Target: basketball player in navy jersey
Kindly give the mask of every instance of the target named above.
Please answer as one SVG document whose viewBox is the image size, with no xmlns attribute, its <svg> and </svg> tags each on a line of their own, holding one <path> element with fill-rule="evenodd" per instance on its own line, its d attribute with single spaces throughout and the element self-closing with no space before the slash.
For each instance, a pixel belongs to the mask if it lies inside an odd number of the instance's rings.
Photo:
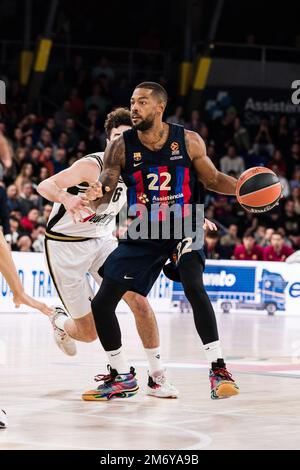
<svg viewBox="0 0 300 470">
<path fill-rule="evenodd" d="M 167 101 L 167 93 L 161 85 L 151 82 L 144 82 L 136 87 L 131 98 L 131 114 L 133 127 L 109 145 L 104 153 L 104 166 L 99 185 L 95 184 L 87 195 L 91 199 L 105 200 L 115 188 L 121 175 L 127 187 L 127 199 L 130 213 L 135 216 L 134 222 L 147 219 L 152 233 L 153 226 L 158 236 L 149 238 L 149 232 L 138 237 L 133 236 L 130 229 L 115 251 L 109 256 L 101 269 L 101 274 L 104 279 L 100 289 L 92 302 L 92 309 L 99 338 L 110 359 L 109 374 L 102 376 L 103 384 L 96 389 L 85 392 L 81 398 L 85 400 L 104 400 L 116 392 L 123 397 L 134 395 L 138 390 L 134 367 L 128 366 L 123 356 L 120 327 L 115 312 L 116 307 L 125 292 L 129 290 L 147 296 L 168 258 L 176 259 L 176 267 L 186 296 L 192 307 L 196 328 L 204 346 L 206 357 L 210 363 L 211 398 L 216 399 L 229 397 L 238 393 L 239 389 L 225 365 L 222 354 L 214 311 L 203 285 L 202 277 L 204 266 L 203 242 L 201 234 L 203 224 L 196 224 L 199 195 L 199 179 L 206 189 L 229 195 L 235 195 L 236 180 L 218 171 L 206 154 L 205 144 L 199 135 L 180 126 L 164 123 L 162 119 Z M 171 224 L 167 216 L 167 209 L 177 205 Z M 175 229 L 179 226 L 184 226 L 184 230 L 179 239 Z M 172 231 L 168 239 L 164 234 L 166 227 Z M 101 188 L 110 188 L 109 192 L 103 196 Z M 111 351 L 115 351 L 116 356 L 112 358 Z"/>
</svg>

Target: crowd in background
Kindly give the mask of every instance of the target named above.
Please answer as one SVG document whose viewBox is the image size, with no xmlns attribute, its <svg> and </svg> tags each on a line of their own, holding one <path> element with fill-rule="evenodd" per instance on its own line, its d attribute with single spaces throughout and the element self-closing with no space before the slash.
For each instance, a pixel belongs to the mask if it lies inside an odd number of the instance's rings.
<svg viewBox="0 0 300 470">
<path fill-rule="evenodd" d="M 76 55 L 71 67 L 58 71 L 55 77 L 48 77 L 43 92 L 48 104 L 42 111 L 28 109 L 27 98 L 17 80 L 11 80 L 7 106 L 2 106 L 0 117 L 0 224 L 13 250 L 24 251 L 42 251 L 45 229 L 51 210 L 51 205 L 36 193 L 37 185 L 46 178 L 66 168 L 85 154 L 104 150 L 106 140 L 103 126 L 106 114 L 116 106 L 128 106 L 132 87 L 126 76 L 117 76 L 113 67 L 105 57 L 101 57 L 94 67 L 86 68 L 81 57 Z M 247 168 L 260 165 L 267 166 L 278 175 L 283 187 L 283 197 L 278 205 L 272 211 L 258 215 L 247 212 L 238 204 L 235 198 L 207 192 L 205 202 L 206 217 L 217 223 L 218 232 L 206 232 L 205 248 L 208 259 L 279 260 L 283 261 L 295 250 L 300 249 L 300 130 L 295 125 L 292 129 L 286 115 L 279 116 L 276 125 L 271 127 L 267 118 L 263 117 L 257 129 L 249 129 L 244 126 L 237 109 L 230 107 L 220 119 L 212 120 L 196 108 L 188 113 L 172 93 L 166 113 L 167 122 L 180 124 L 200 134 L 207 146 L 207 154 L 222 172 L 237 177 Z M 154 78 L 168 89 L 168 82 L 162 77 Z"/>
</svg>

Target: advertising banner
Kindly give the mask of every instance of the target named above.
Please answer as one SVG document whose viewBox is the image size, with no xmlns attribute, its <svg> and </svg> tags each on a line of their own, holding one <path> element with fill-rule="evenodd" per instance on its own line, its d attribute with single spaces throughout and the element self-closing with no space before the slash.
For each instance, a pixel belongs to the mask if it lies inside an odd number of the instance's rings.
<svg viewBox="0 0 300 470">
<path fill-rule="evenodd" d="M 209 296 L 211 300 L 217 308 L 225 313 L 236 312 L 246 312 L 248 313 L 262 311 L 269 315 L 280 314 L 285 314 L 300 315 L 300 268 L 299 264 L 288 264 L 283 262 L 237 261 L 219 261 L 208 260 L 204 274 L 204 284 Z M 186 308 L 186 302 L 182 287 L 180 283 L 174 283 L 172 300 L 179 303 L 181 309 Z"/>
<path fill-rule="evenodd" d="M 296 264 L 289 264 L 276 262 L 235 261 L 223 260 L 218 261 L 208 260 L 204 274 L 204 284 L 210 298 L 217 309 L 226 313 L 233 312 L 241 312 L 254 313 L 260 310 L 272 316 L 274 313 L 300 315 L 300 266 Z M 59 298 L 46 266 L 43 254 L 39 253 L 16 253 L 12 254 L 23 285 L 28 294 L 50 305 L 62 305 Z M 161 273 L 149 295 L 150 302 L 156 312 L 167 312 L 174 311 L 175 306 L 183 309 L 189 307 L 180 283 L 174 283 L 168 279 Z M 30 311 L 28 307 L 22 307 L 18 310 L 14 308 L 12 301 L 12 294 L 3 276 L 0 273 L 0 312 L 7 312 Z M 121 302 L 118 308 L 118 312 L 126 312 L 130 310 L 125 303 Z M 89 275 L 87 276 L 95 293 L 98 287 L 94 280 Z"/>
<path fill-rule="evenodd" d="M 46 265 L 43 253 L 25 253 L 13 252 L 12 255 L 26 293 L 37 299 L 50 305 L 62 305 L 48 271 Z M 173 283 L 166 278 L 163 274 L 161 274 L 149 295 L 149 299 L 156 312 L 165 311 L 169 311 L 171 306 L 172 291 Z M 12 300 L 12 294 L 6 282 L 0 272 L 0 312 L 20 312 L 33 311 L 29 307 L 23 306 L 19 309 L 15 309 Z M 130 310 L 125 302 L 121 301 L 118 307 L 117 311 L 122 312 L 126 312 Z M 97 292 L 98 287 L 93 278 L 87 274 L 89 281 L 94 292 Z"/>
<path fill-rule="evenodd" d="M 207 117 L 213 121 L 222 118 L 230 108 L 235 108 L 241 118 L 243 124 L 247 127 L 258 126 L 262 117 L 266 117 L 271 125 L 276 125 L 279 119 L 282 115 L 286 115 L 291 127 L 296 127 L 300 117 L 300 105 L 292 102 L 293 89 L 287 87 L 287 90 L 279 89 L 236 87 L 226 87 L 207 87 L 204 92 L 203 102 L 204 104 L 204 111 Z"/>
</svg>

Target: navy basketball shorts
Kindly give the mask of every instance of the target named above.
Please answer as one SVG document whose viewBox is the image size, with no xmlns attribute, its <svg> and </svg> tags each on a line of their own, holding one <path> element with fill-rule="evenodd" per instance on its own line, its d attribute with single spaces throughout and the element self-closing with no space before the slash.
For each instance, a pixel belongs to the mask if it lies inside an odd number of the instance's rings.
<svg viewBox="0 0 300 470">
<path fill-rule="evenodd" d="M 175 271 L 174 280 L 178 278 L 178 268 L 181 262 L 187 262 L 193 250 L 189 248 L 189 239 L 179 240 L 162 240 L 140 239 L 136 240 L 129 239 L 125 240 L 121 240 L 118 246 L 109 256 L 102 267 L 100 268 L 99 273 L 103 278 L 112 280 L 127 287 L 127 291 L 131 291 L 147 296 L 167 261 L 171 259 L 172 272 Z M 203 248 L 196 250 L 199 254 L 200 260 L 204 265 L 204 258 Z"/>
</svg>

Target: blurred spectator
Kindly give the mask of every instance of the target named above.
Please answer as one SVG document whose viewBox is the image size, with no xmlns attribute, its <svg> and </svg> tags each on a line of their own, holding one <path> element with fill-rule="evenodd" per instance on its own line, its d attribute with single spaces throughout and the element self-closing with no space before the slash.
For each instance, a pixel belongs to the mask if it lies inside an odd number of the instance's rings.
<svg viewBox="0 0 300 470">
<path fill-rule="evenodd" d="M 298 236 L 300 231 L 300 220 L 295 211 L 295 203 L 293 200 L 289 200 L 285 203 L 284 208 L 284 212 L 282 216 L 282 228 L 283 226 L 288 237 L 294 236 Z"/>
<path fill-rule="evenodd" d="M 261 154 L 268 154 L 269 156 L 273 155 L 275 148 L 274 150 L 274 145 L 271 136 L 269 128 L 268 122 L 266 119 L 262 119 L 261 122 L 259 129 L 255 137 L 255 142 L 253 148 L 254 153 Z"/>
<path fill-rule="evenodd" d="M 291 147 L 291 149 L 289 157 L 287 160 L 287 174 L 288 178 L 291 178 L 294 172 L 299 168 L 300 168 L 300 147 L 299 143 L 294 143 Z"/>
<path fill-rule="evenodd" d="M 202 121 L 201 123 L 200 112 L 197 110 L 193 110 L 191 113 L 190 119 L 186 126 L 187 129 L 194 131 L 199 133 L 199 131 L 201 127 Z"/>
<path fill-rule="evenodd" d="M 46 203 L 43 209 L 43 213 L 42 216 L 39 217 L 37 222 L 38 222 L 39 225 L 46 226 L 52 210 L 52 205 L 48 203 L 47 205 Z"/>
<path fill-rule="evenodd" d="M 21 128 L 17 127 L 14 131 L 13 147 L 14 153 L 18 148 L 22 147 L 23 143 L 23 133 Z"/>
<path fill-rule="evenodd" d="M 20 235 L 19 240 L 18 238 L 17 245 L 18 251 L 23 252 L 32 252 L 32 241 L 29 235 Z"/>
<path fill-rule="evenodd" d="M 41 132 L 40 136 L 40 140 L 37 142 L 36 146 L 39 150 L 43 150 L 46 148 L 53 148 L 53 141 L 52 134 L 48 129 L 44 128 Z"/>
<path fill-rule="evenodd" d="M 46 147 L 45 147 L 41 153 L 40 158 L 40 164 L 42 164 L 48 171 L 50 176 L 53 176 L 55 171 L 54 172 L 53 153 L 52 147 L 48 147 L 50 146 Z"/>
<path fill-rule="evenodd" d="M 292 181 L 291 179 L 290 184 L 291 189 L 292 191 L 294 187 L 299 187 L 300 189 L 300 165 L 299 168 L 294 171 L 292 177 Z"/>
<path fill-rule="evenodd" d="M 286 168 L 286 163 L 284 160 L 283 155 L 281 151 L 277 149 L 274 153 L 272 158 L 270 159 L 268 164 L 268 168 L 272 169 L 273 166 L 276 166 L 281 173 L 286 174 L 287 166 Z"/>
<path fill-rule="evenodd" d="M 36 208 L 32 208 L 28 213 L 28 214 L 21 219 L 21 226 L 26 232 L 31 233 L 33 230 L 37 225 L 38 218 L 39 216 L 39 212 Z"/>
<path fill-rule="evenodd" d="M 234 254 L 234 259 L 239 260 L 250 260 L 257 261 L 263 259 L 263 251 L 261 247 L 255 243 L 255 238 L 252 231 L 247 230 L 244 235 L 242 244 L 235 247 Z"/>
<path fill-rule="evenodd" d="M 266 232 L 266 227 L 267 226 L 259 224 L 254 234 L 255 239 L 255 243 L 258 245 L 263 246 L 264 242 L 265 242 Z"/>
<path fill-rule="evenodd" d="M 40 170 L 37 180 L 37 184 L 38 184 L 48 178 L 50 177 L 49 172 L 47 168 L 45 167 L 41 167 Z"/>
<path fill-rule="evenodd" d="M 31 182 L 24 182 L 22 186 L 22 187 L 20 195 L 20 207 L 22 215 L 25 216 L 29 211 L 35 207 L 36 209 L 38 206 L 38 196 L 33 193 L 33 187 Z"/>
<path fill-rule="evenodd" d="M 102 75 L 106 76 L 111 82 L 114 78 L 115 74 L 106 57 L 101 57 L 99 61 L 97 66 L 93 68 L 92 73 L 92 79 L 95 80 L 100 76 Z"/>
<path fill-rule="evenodd" d="M 220 238 L 217 231 L 207 231 L 205 235 L 205 243 L 204 248 L 205 254 L 207 259 L 229 259 L 230 255 L 230 250 L 227 246 L 222 246 L 220 242 Z"/>
<path fill-rule="evenodd" d="M 65 120 L 64 132 L 67 134 L 68 138 L 68 144 L 69 150 L 72 149 L 72 150 L 75 148 L 79 141 L 79 136 L 77 131 L 76 128 L 75 120 L 73 118 L 69 118 Z"/>
<path fill-rule="evenodd" d="M 20 192 L 25 182 L 30 182 L 33 176 L 33 167 L 31 163 L 24 163 L 21 169 L 21 171 L 19 175 L 16 179 L 15 181 L 15 185 L 17 188 L 18 192 Z"/>
<path fill-rule="evenodd" d="M 294 187 L 292 191 L 291 198 L 291 199 L 294 203 L 294 213 L 298 216 L 300 216 L 300 187 Z"/>
<path fill-rule="evenodd" d="M 99 112 L 103 117 L 107 109 L 109 103 L 107 99 L 104 96 L 102 92 L 101 87 L 99 84 L 95 84 L 92 91 L 92 95 L 88 97 L 85 103 L 86 108 L 89 109 L 92 107 L 97 109 Z"/>
<path fill-rule="evenodd" d="M 10 226 L 11 242 L 11 248 L 12 250 L 16 250 L 17 248 L 17 241 L 19 237 L 20 233 L 19 222 L 15 217 L 10 217 L 9 222 Z"/>
<path fill-rule="evenodd" d="M 250 141 L 249 134 L 245 127 L 241 126 L 241 122 L 239 117 L 234 118 L 234 143 L 238 153 L 241 155 L 245 155 L 250 149 Z"/>
<path fill-rule="evenodd" d="M 54 114 L 54 118 L 56 123 L 59 128 L 63 127 L 65 120 L 71 117 L 72 116 L 71 113 L 70 101 L 66 100 L 63 103 L 62 107 Z"/>
<path fill-rule="evenodd" d="M 184 107 L 180 105 L 176 107 L 175 112 L 173 115 L 169 116 L 166 120 L 166 122 L 174 124 L 184 125 L 183 112 L 184 112 L 183 108 Z"/>
<path fill-rule="evenodd" d="M 7 188 L 7 205 L 9 212 L 14 211 L 21 211 L 21 206 L 19 196 L 19 192 L 16 185 L 14 183 Z"/>
<path fill-rule="evenodd" d="M 52 82 L 49 88 L 49 96 L 52 101 L 57 104 L 63 102 L 64 98 L 65 99 L 68 92 L 68 85 L 66 79 L 65 74 L 63 70 L 59 70 L 61 71 L 58 71 L 56 79 L 52 81 Z"/>
<path fill-rule="evenodd" d="M 58 173 L 63 170 L 66 169 L 67 165 L 66 160 L 66 150 L 64 149 L 57 149 L 54 154 L 53 162 L 54 168 L 54 173 Z"/>
<path fill-rule="evenodd" d="M 284 245 L 284 240 L 282 234 L 278 233 L 279 232 L 274 232 L 271 237 L 271 245 L 264 248 L 264 252 L 263 259 L 266 261 L 285 261 L 287 257 L 291 255 L 294 251 L 293 249 L 288 246 Z"/>
<path fill-rule="evenodd" d="M 238 178 L 245 169 L 244 161 L 242 157 L 237 156 L 236 153 L 235 147 L 231 145 L 228 149 L 227 155 L 221 158 L 220 163 L 220 167 L 221 171 L 227 174 L 232 173 Z"/>
<path fill-rule="evenodd" d="M 227 233 L 221 237 L 221 238 L 220 242 L 222 246 L 225 246 L 229 248 L 232 255 L 236 245 L 240 245 L 241 241 L 238 237 L 238 226 L 235 224 L 231 224 L 228 229 Z"/>
<path fill-rule="evenodd" d="M 78 93 L 78 89 L 74 87 L 71 91 L 70 98 L 69 98 L 71 114 L 75 117 L 79 117 L 84 114 L 85 108 L 84 102 L 82 99 L 79 95 Z"/>
<path fill-rule="evenodd" d="M 31 236 L 32 242 L 33 240 L 32 247 L 34 252 L 43 252 L 44 250 L 44 246 L 45 232 L 46 230 L 44 226 L 43 225 L 39 225 L 32 231 Z"/>
<path fill-rule="evenodd" d="M 276 134 L 276 141 L 278 148 L 281 152 L 287 153 L 289 148 L 290 136 L 288 125 L 287 117 L 282 115 L 279 121 L 278 128 Z"/>
</svg>

